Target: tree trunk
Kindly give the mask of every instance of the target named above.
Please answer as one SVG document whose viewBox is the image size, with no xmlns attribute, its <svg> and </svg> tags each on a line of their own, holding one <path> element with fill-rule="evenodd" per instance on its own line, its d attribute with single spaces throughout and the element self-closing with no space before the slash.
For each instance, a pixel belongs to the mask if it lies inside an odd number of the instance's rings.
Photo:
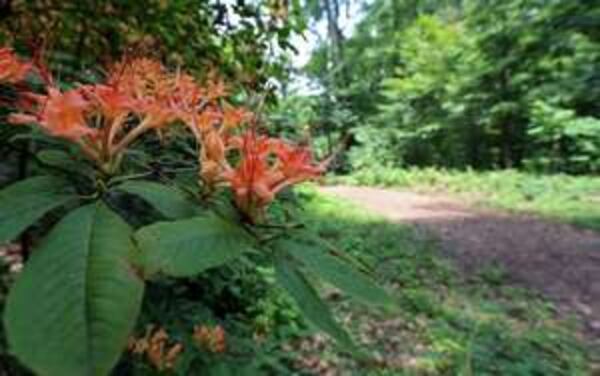
<svg viewBox="0 0 600 376">
<path fill-rule="evenodd" d="M 332 76 L 335 86 L 343 86 L 344 81 L 343 66 L 342 68 L 343 60 L 343 36 L 338 24 L 339 14 L 339 5 L 338 0 L 323 0 L 323 4 L 327 17 L 328 37 L 331 44 L 329 58 L 329 69 L 332 73 Z"/>
</svg>

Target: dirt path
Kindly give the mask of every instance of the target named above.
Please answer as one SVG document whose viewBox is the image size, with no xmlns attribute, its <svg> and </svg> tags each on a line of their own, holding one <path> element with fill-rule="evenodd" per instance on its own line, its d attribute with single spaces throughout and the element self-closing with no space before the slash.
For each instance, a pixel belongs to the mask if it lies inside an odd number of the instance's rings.
<svg viewBox="0 0 600 376">
<path fill-rule="evenodd" d="M 448 197 L 417 194 L 411 192 L 359 187 L 335 186 L 320 188 L 322 192 L 352 201 L 391 220 L 413 224 L 431 234 L 440 241 L 443 251 L 456 261 L 468 273 L 478 272 L 490 266 L 496 266 L 504 271 L 509 282 L 538 291 L 555 303 L 561 313 L 574 313 L 584 320 L 586 334 L 600 339 L 600 234 L 527 216 L 510 215 L 497 212 L 475 209 Z"/>
</svg>

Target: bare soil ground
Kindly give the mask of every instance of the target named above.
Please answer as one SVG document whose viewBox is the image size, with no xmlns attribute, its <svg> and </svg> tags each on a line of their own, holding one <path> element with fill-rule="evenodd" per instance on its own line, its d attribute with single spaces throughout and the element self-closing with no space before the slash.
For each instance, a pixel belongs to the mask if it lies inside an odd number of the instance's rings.
<svg viewBox="0 0 600 376">
<path fill-rule="evenodd" d="M 531 216 L 508 214 L 497 211 L 479 209 L 445 196 L 419 194 L 410 192 L 361 187 L 334 186 L 319 188 L 322 192 L 352 201 L 390 220 L 412 224 L 436 238 L 440 243 L 443 252 L 456 262 L 467 275 L 480 272 L 491 266 L 502 270 L 506 281 L 538 292 L 554 303 L 561 314 L 574 314 L 582 319 L 584 335 L 596 339 L 600 338 L 600 233 L 579 229 L 569 225 L 556 223 Z"/>
</svg>

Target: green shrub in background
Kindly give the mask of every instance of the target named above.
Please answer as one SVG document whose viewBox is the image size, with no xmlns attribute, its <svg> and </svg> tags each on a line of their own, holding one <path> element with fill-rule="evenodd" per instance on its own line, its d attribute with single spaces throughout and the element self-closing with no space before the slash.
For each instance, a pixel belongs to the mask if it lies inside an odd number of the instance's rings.
<svg viewBox="0 0 600 376">
<path fill-rule="evenodd" d="M 597 173 L 600 168 L 600 119 L 592 117 L 577 117 L 575 111 L 555 107 L 543 102 L 536 102 L 533 107 L 531 117 L 531 123 L 528 133 L 534 141 L 531 146 L 531 157 L 524 162 L 528 169 L 550 173 L 563 171 L 573 173 Z"/>
<path fill-rule="evenodd" d="M 337 128 L 315 128 L 314 136 L 326 138 L 353 136 L 349 145 L 355 169 L 382 163 L 386 165 L 478 169 L 527 168 L 542 172 L 593 173 L 597 172 L 597 122 L 600 117 L 600 64 L 600 38 L 596 25 L 600 24 L 600 7 L 597 2 L 578 0 L 533 1 L 529 0 L 457 1 L 398 1 L 376 0 L 366 5 L 360 21 L 350 37 L 338 39 L 332 31 L 319 46 L 304 71 L 324 89 L 324 93 L 311 96 L 314 108 L 341 108 L 350 112 L 349 121 L 337 123 Z M 329 31 L 341 26 L 331 21 Z M 340 171 L 348 171 L 352 166 L 344 165 Z"/>
<path fill-rule="evenodd" d="M 96 70 L 98 62 L 111 63 L 126 54 L 131 56 L 150 55 L 172 66 L 179 65 L 196 74 L 206 74 L 207 68 L 217 69 L 232 82 L 240 83 L 258 90 L 266 87 L 267 79 L 287 77 L 288 53 L 295 48 L 289 43 L 291 37 L 305 29 L 305 19 L 297 2 L 287 4 L 266 0 L 247 2 L 196 1 L 192 0 L 104 1 L 98 3 L 93 1 L 27 0 L 23 1 L 9 1 L 1 5 L 0 42 L 21 47 L 44 47 L 52 58 L 53 69 L 61 78 L 81 80 L 88 70 Z"/>
</svg>

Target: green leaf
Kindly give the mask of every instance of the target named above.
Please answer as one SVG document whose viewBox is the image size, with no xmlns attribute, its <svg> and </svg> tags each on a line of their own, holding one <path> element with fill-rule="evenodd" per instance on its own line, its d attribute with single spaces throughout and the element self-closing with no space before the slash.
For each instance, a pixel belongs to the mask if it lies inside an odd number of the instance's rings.
<svg viewBox="0 0 600 376">
<path fill-rule="evenodd" d="M 51 150 L 43 150 L 36 154 L 37 158 L 44 163 L 50 166 L 62 169 L 62 170 L 78 174 L 89 176 L 93 176 L 94 172 L 93 168 L 88 164 L 78 161 L 72 157 L 67 152 L 60 150 Z"/>
<path fill-rule="evenodd" d="M 142 252 L 143 266 L 147 274 L 158 272 L 178 277 L 195 275 L 209 268 L 219 266 L 238 257 L 244 252 L 250 250 L 252 245 L 252 238 L 239 226 L 215 215 L 205 216 L 171 222 L 163 222 L 144 227 L 137 232 L 135 237 Z"/>
<path fill-rule="evenodd" d="M 46 376 L 70 376 L 107 375 L 117 361 L 138 316 L 144 285 L 127 261 L 132 245 L 131 230 L 125 222 L 102 203 L 82 207 L 66 216 L 50 233 L 39 248 L 33 254 L 9 294 L 4 318 L 10 348 L 22 362 L 38 374 Z"/>
<path fill-rule="evenodd" d="M 0 244 L 8 242 L 12 240 L 28 227 L 41 218 L 44 214 L 77 198 L 77 196 L 68 192 L 65 181 L 54 177 L 46 176 L 39 176 L 15 183 L 0 191 Z"/>
<path fill-rule="evenodd" d="M 313 245 L 306 245 L 299 243 L 288 241 L 279 243 L 279 248 L 283 249 L 299 261 L 306 267 L 317 275 L 350 295 L 367 303 L 380 306 L 391 307 L 394 303 L 387 293 L 380 287 L 375 284 L 367 275 L 357 270 L 349 264 L 338 257 L 332 255 L 328 252 L 320 249 Z"/>
<path fill-rule="evenodd" d="M 342 346 L 347 349 L 353 352 L 357 351 L 356 346 L 348 334 L 335 320 L 326 304 L 319 296 L 313 287 L 306 279 L 304 275 L 297 269 L 291 261 L 280 255 L 276 257 L 275 264 L 277 281 L 290 295 L 296 302 L 298 307 L 301 311 L 311 323 L 328 334 Z"/>
<path fill-rule="evenodd" d="M 175 188 L 170 187 L 156 182 L 140 181 L 128 181 L 116 188 L 120 190 L 140 197 L 151 205 L 167 218 L 174 219 L 188 218 L 199 214 L 197 206 L 187 198 L 185 194 Z"/>
</svg>

